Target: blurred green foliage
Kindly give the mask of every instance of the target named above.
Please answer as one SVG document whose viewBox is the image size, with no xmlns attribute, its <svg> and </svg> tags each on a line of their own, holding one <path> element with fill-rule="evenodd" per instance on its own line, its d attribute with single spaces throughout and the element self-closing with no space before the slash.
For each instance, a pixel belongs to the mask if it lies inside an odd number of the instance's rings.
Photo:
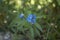
<svg viewBox="0 0 60 40">
<path fill-rule="evenodd" d="M 59 40 L 60 38 L 60 26 L 59 28 L 60 24 L 60 0 L 0 0 L 0 29 L 2 29 L 4 31 L 11 31 L 14 35 L 14 36 L 13 40 L 25 40 L 23 39 L 28 40 Z M 27 22 L 26 19 L 29 14 L 31 14 L 31 13 L 36 15 L 37 16 L 36 21 L 35 25 L 34 23 L 33 25 Z M 24 18 L 22 20 L 19 16 L 22 12 L 24 14 Z"/>
</svg>

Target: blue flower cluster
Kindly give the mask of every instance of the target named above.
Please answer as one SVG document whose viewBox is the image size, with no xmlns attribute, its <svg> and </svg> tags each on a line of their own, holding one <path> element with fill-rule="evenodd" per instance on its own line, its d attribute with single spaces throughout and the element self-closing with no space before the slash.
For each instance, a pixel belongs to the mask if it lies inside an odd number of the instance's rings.
<svg viewBox="0 0 60 40">
<path fill-rule="evenodd" d="M 29 23 L 33 24 L 36 23 L 36 15 L 32 14 L 29 14 L 27 18 L 26 19 Z M 24 16 L 24 14 L 20 14 L 20 18 L 23 18 Z"/>
<path fill-rule="evenodd" d="M 27 18 L 27 21 L 33 24 L 36 22 L 36 15 L 33 14 L 29 14 Z"/>
<path fill-rule="evenodd" d="M 20 18 L 24 18 L 24 14 L 22 12 L 19 16 Z"/>
</svg>

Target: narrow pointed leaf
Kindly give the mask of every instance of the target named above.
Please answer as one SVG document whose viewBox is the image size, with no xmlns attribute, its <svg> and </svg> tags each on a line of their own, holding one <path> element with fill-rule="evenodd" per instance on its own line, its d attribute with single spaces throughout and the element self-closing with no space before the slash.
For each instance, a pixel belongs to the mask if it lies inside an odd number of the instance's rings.
<svg viewBox="0 0 60 40">
<path fill-rule="evenodd" d="M 37 22 L 35 25 L 37 29 L 38 29 L 42 32 L 43 32 L 42 28 Z"/>
<path fill-rule="evenodd" d="M 31 40 L 35 39 L 34 38 L 34 30 L 31 26 L 30 29 L 30 31 L 31 35 L 30 33 Z"/>
</svg>

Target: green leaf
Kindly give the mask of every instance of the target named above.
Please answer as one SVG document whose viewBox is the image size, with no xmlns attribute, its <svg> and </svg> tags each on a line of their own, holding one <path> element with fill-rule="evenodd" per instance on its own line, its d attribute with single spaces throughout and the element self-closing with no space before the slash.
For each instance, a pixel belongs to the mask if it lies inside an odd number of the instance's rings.
<svg viewBox="0 0 60 40">
<path fill-rule="evenodd" d="M 42 28 L 37 22 L 35 25 L 37 29 L 38 29 L 42 32 L 43 32 Z"/>
<path fill-rule="evenodd" d="M 30 29 L 30 40 L 34 40 L 34 30 L 31 26 Z"/>
<path fill-rule="evenodd" d="M 40 33 L 38 29 L 36 27 L 35 30 L 34 30 L 39 37 L 40 35 Z"/>
</svg>

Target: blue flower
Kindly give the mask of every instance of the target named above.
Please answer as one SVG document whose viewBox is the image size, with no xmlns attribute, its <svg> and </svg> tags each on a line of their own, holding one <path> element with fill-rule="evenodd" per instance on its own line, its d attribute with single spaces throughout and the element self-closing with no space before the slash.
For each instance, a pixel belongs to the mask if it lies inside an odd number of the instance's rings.
<svg viewBox="0 0 60 40">
<path fill-rule="evenodd" d="M 22 13 L 18 16 L 21 18 L 25 17 L 24 16 L 24 14 Z"/>
<path fill-rule="evenodd" d="M 36 15 L 32 14 L 29 14 L 27 18 L 27 21 L 30 23 L 34 24 L 36 21 Z"/>
</svg>

